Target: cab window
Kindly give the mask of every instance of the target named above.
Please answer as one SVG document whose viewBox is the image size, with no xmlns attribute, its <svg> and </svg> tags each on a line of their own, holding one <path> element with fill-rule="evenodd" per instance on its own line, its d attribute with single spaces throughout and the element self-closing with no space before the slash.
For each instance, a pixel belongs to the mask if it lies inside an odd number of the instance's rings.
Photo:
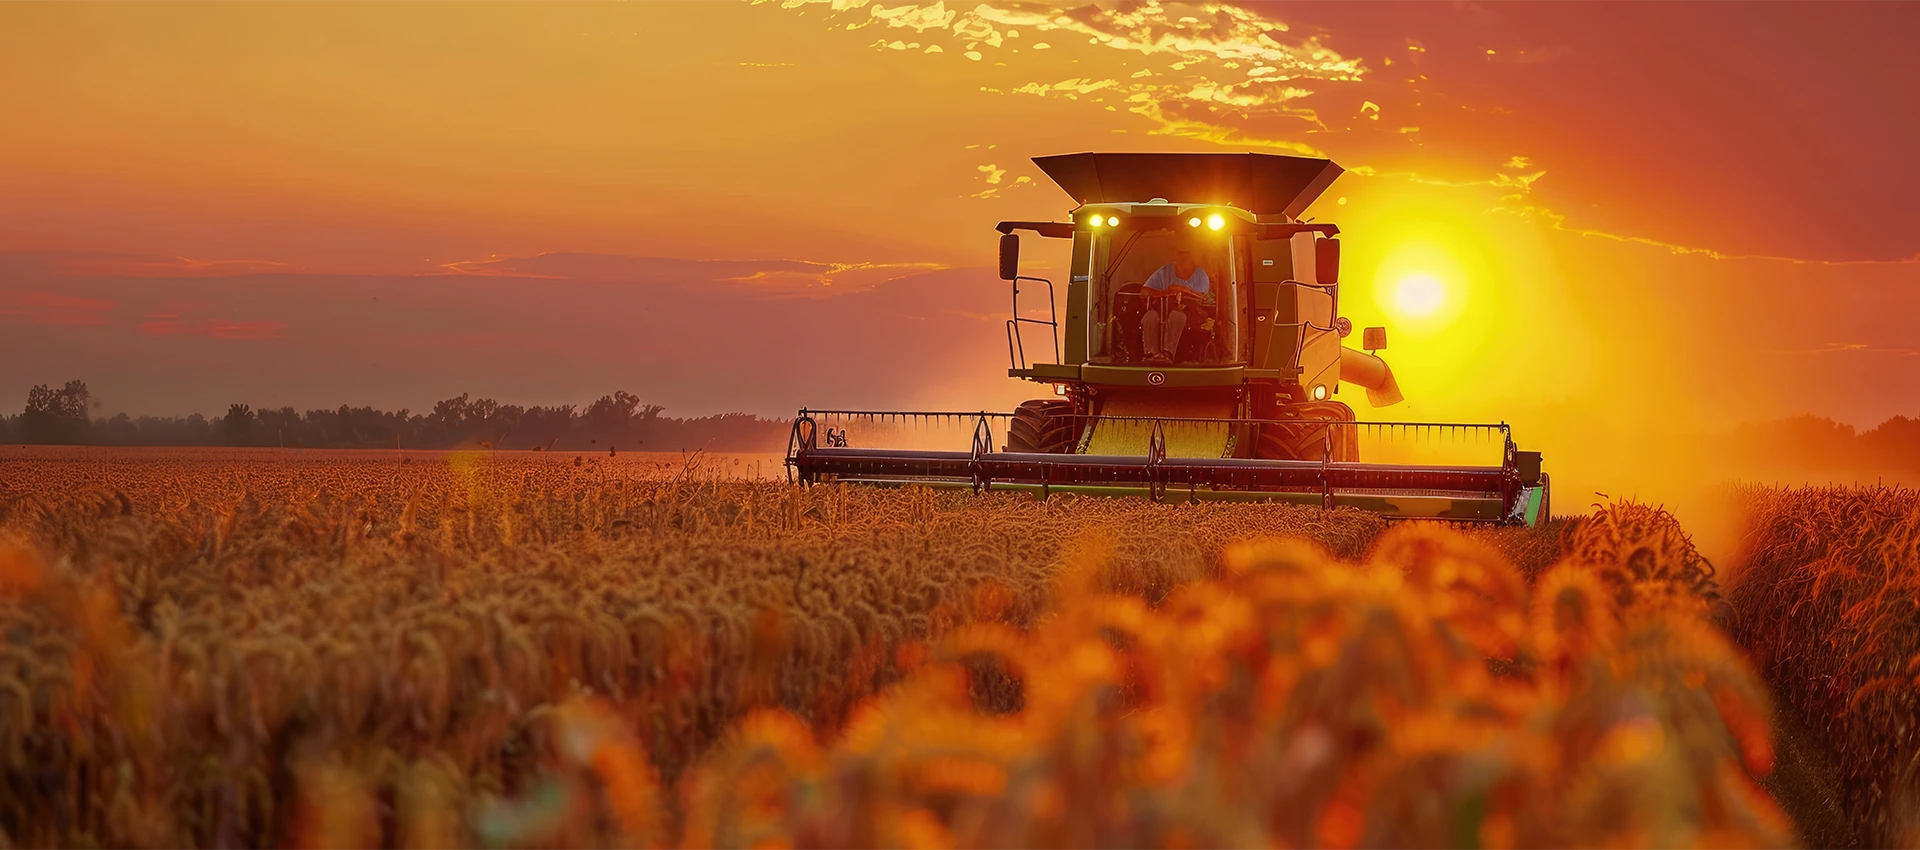
<svg viewBox="0 0 1920 850">
<path fill-rule="evenodd" d="M 1090 260 L 1094 363 L 1131 364 L 1141 360 L 1140 319 L 1151 306 L 1143 291 L 1154 274 L 1164 268 L 1172 284 L 1192 290 L 1205 289 L 1204 294 L 1188 299 L 1187 331 L 1183 336 L 1179 361 L 1192 365 L 1218 365 L 1241 360 L 1234 319 L 1238 312 L 1238 283 L 1229 239 L 1221 235 L 1184 228 L 1098 233 Z M 1181 252 L 1186 252 L 1196 268 L 1185 280 L 1179 279 L 1174 263 Z"/>
</svg>

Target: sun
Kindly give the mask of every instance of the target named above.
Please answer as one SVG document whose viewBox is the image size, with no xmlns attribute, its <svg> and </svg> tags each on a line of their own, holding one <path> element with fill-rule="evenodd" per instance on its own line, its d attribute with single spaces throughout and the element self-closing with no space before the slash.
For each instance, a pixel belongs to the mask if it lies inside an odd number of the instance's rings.
<svg viewBox="0 0 1920 850">
<path fill-rule="evenodd" d="M 1426 272 L 1410 272 L 1399 278 L 1393 289 L 1392 302 L 1397 312 L 1409 318 L 1424 318 L 1432 315 L 1441 307 L 1445 299 L 1445 287 L 1436 275 Z"/>
<path fill-rule="evenodd" d="M 1468 314 L 1480 268 L 1465 236 L 1432 222 L 1420 227 L 1408 226 L 1406 239 L 1389 247 L 1379 261 L 1374 274 L 1374 297 L 1383 318 L 1421 335 L 1457 328 L 1457 322 Z"/>
</svg>

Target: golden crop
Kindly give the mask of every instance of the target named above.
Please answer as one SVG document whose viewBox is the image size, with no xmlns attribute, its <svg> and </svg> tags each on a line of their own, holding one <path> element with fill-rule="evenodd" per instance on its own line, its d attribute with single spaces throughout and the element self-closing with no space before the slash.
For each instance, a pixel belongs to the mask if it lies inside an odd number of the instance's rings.
<svg viewBox="0 0 1920 850">
<path fill-rule="evenodd" d="M 1750 778 L 1771 766 L 1768 696 L 1704 615 L 1712 581 L 1670 517 L 1622 504 L 1560 530 L 1452 530 L 1341 510 L 967 494 L 716 480 L 712 470 L 632 456 L 448 455 L 400 461 L 383 454 L 117 452 L 110 463 L 82 451 L 6 458 L 0 497 L 0 842 L 30 845 L 472 845 L 1487 844 L 1787 844 L 1792 830 Z"/>
<path fill-rule="evenodd" d="M 907 679 L 858 712 L 832 747 L 816 746 L 798 719 L 757 713 L 694 773 L 684 838 L 695 846 L 1705 846 L 1787 844 L 1792 830 L 1771 799 L 1747 779 L 1771 768 L 1768 697 L 1728 642 L 1697 616 L 1659 602 L 1618 604 L 1602 579 L 1575 563 L 1555 567 L 1531 595 L 1513 567 L 1491 549 L 1442 526 L 1403 525 L 1380 537 L 1365 564 L 1341 563 L 1305 540 L 1239 545 L 1227 551 L 1225 576 L 1184 585 L 1157 605 L 1093 588 L 1106 552 L 1097 542 L 1072 560 L 1051 615 L 1029 632 L 990 622 L 964 626 L 936 640 Z M 994 656 L 1025 683 L 1017 711 L 983 710 L 963 659 Z"/>
<path fill-rule="evenodd" d="M 1746 490 L 1749 516 L 1743 567 L 1728 591 L 1733 630 L 1786 703 L 1837 757 L 1845 816 L 1860 827 L 1867 846 L 1913 846 L 1920 843 L 1920 622 L 1920 493 L 1903 488 L 1813 488 Z"/>
</svg>

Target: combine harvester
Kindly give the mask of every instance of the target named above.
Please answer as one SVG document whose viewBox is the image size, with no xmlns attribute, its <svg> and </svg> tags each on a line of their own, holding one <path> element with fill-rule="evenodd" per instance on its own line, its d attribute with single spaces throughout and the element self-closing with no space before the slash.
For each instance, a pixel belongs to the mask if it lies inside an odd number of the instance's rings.
<svg viewBox="0 0 1920 850">
<path fill-rule="evenodd" d="M 807 484 L 824 481 L 940 486 L 1138 496 L 1162 500 L 1274 500 L 1331 507 L 1348 506 L 1400 517 L 1537 525 L 1549 516 L 1549 483 L 1539 453 L 1516 450 L 1508 425 L 1361 421 L 1336 397 L 1343 382 L 1363 388 L 1374 408 L 1397 404 L 1402 398 L 1391 370 L 1373 351 L 1385 348 L 1385 328 L 1365 328 L 1362 351 L 1342 346 L 1352 324 L 1340 314 L 1338 227 L 1298 218 L 1343 170 L 1327 159 L 1271 155 L 1082 153 L 1035 158 L 1035 163 L 1079 204 L 1067 222 L 1001 221 L 1000 276 L 1013 284 L 1013 316 L 1006 322 L 1011 377 L 1052 385 L 1055 397 L 1025 402 L 1012 412 L 801 410 L 793 423 L 787 461 L 790 475 Z M 969 451 L 904 450 L 862 446 L 848 433 L 850 424 L 918 423 L 937 419 L 974 425 Z M 1485 465 L 1368 463 L 1360 455 L 1362 433 L 1373 439 L 1481 441 L 1500 455 Z M 1053 281 L 1018 274 L 1021 230 L 1072 242 L 1064 324 L 1058 320 Z M 1021 334 L 1034 326 L 1051 332 L 1055 362 L 1029 362 Z M 1020 283 L 1046 284 L 1048 319 L 1022 314 Z"/>
</svg>

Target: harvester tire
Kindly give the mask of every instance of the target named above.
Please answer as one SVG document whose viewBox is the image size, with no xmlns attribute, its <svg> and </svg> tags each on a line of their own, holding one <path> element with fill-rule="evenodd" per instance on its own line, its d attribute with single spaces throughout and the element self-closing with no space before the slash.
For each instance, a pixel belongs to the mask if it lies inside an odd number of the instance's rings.
<svg viewBox="0 0 1920 850">
<path fill-rule="evenodd" d="M 1325 443 L 1332 438 L 1331 460 L 1338 462 L 1358 461 L 1359 457 L 1357 428 L 1330 428 L 1325 422 L 1350 422 L 1356 420 L 1353 411 L 1345 403 L 1330 401 L 1315 401 L 1286 405 L 1275 418 L 1301 420 L 1300 424 L 1269 424 L 1261 425 L 1256 457 L 1264 459 L 1320 461 L 1326 451 Z"/>
<path fill-rule="evenodd" d="M 1073 404 L 1070 400 L 1044 399 L 1024 402 L 1015 409 L 1008 428 L 1006 450 L 1012 452 L 1064 454 L 1073 452 L 1076 433 Z"/>
</svg>

